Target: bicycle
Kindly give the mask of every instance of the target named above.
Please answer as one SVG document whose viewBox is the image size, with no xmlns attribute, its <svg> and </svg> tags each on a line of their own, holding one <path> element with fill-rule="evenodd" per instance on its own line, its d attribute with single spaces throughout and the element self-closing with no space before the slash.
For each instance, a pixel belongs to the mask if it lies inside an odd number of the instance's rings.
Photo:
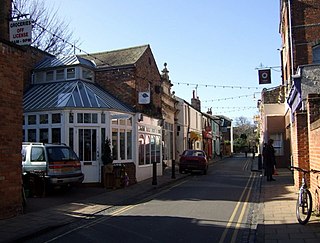
<svg viewBox="0 0 320 243">
<path fill-rule="evenodd" d="M 303 176 L 301 182 L 301 187 L 300 187 L 297 201 L 296 206 L 296 216 L 299 223 L 303 225 L 307 224 L 311 216 L 312 210 L 312 198 L 310 190 L 309 192 L 306 176 L 306 174 L 310 174 L 311 171 L 302 169 L 302 168 L 291 166 L 291 168 L 303 173 Z"/>
</svg>

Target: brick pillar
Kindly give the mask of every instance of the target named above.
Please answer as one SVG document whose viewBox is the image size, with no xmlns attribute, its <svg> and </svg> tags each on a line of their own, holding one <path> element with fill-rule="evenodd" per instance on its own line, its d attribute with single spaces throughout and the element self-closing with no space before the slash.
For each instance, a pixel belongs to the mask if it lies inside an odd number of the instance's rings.
<svg viewBox="0 0 320 243">
<path fill-rule="evenodd" d="M 309 143 L 310 165 L 310 169 L 320 170 L 320 155 L 319 157 L 320 151 L 320 94 L 309 94 L 306 105 L 307 107 L 308 120 L 309 134 Z M 317 203 L 315 202 L 318 201 L 318 205 L 320 203 L 319 199 L 320 195 L 320 174 L 310 173 L 310 190 L 312 194 L 314 202 L 314 206 L 316 207 Z M 315 207 L 316 213 L 319 213 L 320 209 Z"/>
<path fill-rule="evenodd" d="M 23 66 L 22 57 L 22 52 L 11 46 L 8 46 L 0 42 L 0 64 L 1 68 L 0 77 L 0 88 L 1 92 L 0 99 L 0 178 L 0 219 L 5 218 L 12 217 L 22 212 L 22 198 L 21 153 L 22 131 L 22 120 L 23 74 L 21 67 Z"/>
</svg>

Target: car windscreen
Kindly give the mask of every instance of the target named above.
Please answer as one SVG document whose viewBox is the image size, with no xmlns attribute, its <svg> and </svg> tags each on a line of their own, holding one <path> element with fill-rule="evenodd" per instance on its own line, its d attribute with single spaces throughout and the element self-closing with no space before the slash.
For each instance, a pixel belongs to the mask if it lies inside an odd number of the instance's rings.
<svg viewBox="0 0 320 243">
<path fill-rule="evenodd" d="M 58 161 L 68 161 L 73 160 L 71 161 L 78 160 L 79 160 L 77 156 L 73 150 L 67 147 L 48 147 L 47 150 L 48 158 L 49 162 Z"/>
</svg>

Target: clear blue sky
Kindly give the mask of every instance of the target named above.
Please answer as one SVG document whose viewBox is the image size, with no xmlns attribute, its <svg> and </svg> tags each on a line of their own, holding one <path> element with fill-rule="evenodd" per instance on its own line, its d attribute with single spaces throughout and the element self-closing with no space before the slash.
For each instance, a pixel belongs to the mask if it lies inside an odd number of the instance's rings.
<svg viewBox="0 0 320 243">
<path fill-rule="evenodd" d="M 89 53 L 113 50 L 148 44 L 150 45 L 159 69 L 162 70 L 165 61 L 168 65 L 169 75 L 176 95 L 190 103 L 193 91 L 197 86 L 197 95 L 201 101 L 202 111 L 206 112 L 211 106 L 214 114 L 224 115 L 233 119 L 240 116 L 244 116 L 250 119 L 259 111 L 255 108 L 262 89 L 273 87 L 281 84 L 280 68 L 272 69 L 272 85 L 258 85 L 258 78 L 257 69 L 261 65 L 275 67 L 280 66 L 280 57 L 278 49 L 281 45 L 279 30 L 279 1 L 273 0 L 139 0 L 44 0 L 48 6 L 58 8 L 61 18 L 65 18 L 76 37 L 80 38 L 80 48 Z M 225 85 L 235 88 L 219 87 Z M 257 89 L 250 89 L 246 87 L 257 87 Z"/>
</svg>

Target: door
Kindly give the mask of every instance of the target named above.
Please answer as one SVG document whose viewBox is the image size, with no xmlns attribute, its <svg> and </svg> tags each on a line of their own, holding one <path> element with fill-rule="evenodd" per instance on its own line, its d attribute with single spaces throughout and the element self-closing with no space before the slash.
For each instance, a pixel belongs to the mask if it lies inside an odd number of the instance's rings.
<svg viewBox="0 0 320 243">
<path fill-rule="evenodd" d="M 78 154 L 81 162 L 82 170 L 83 174 L 84 172 L 84 183 L 91 183 L 100 182 L 99 177 L 100 178 L 99 174 L 100 170 L 99 171 L 98 154 L 98 136 L 97 129 L 95 128 L 78 128 Z"/>
</svg>

